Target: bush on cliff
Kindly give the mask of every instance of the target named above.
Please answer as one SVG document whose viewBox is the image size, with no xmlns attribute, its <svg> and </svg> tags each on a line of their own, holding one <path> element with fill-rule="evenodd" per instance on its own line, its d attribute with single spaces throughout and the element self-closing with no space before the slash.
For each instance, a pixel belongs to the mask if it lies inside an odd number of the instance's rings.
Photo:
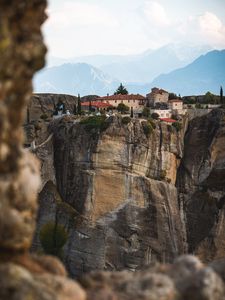
<svg viewBox="0 0 225 300">
<path fill-rule="evenodd" d="M 102 116 L 91 116 L 82 120 L 81 120 L 80 124 L 84 125 L 85 126 L 85 130 L 89 131 L 90 130 L 95 129 L 103 131 L 103 130 L 107 129 L 108 125 L 108 123 L 106 121 L 106 116 L 104 115 L 100 115 Z"/>
<path fill-rule="evenodd" d="M 176 128 L 177 132 L 179 132 L 182 128 L 182 124 L 179 122 L 175 122 L 171 125 L 175 128 Z"/>
<path fill-rule="evenodd" d="M 151 118 L 149 118 L 148 121 L 149 125 L 150 123 L 154 130 L 156 127 L 155 121 Z"/>
<path fill-rule="evenodd" d="M 144 108 L 142 113 L 143 117 L 149 118 L 150 116 L 150 109 L 148 107 L 144 107 Z"/>
<path fill-rule="evenodd" d="M 129 117 L 123 117 L 122 119 L 122 123 L 125 125 L 129 124 L 131 122 L 131 118 Z"/>
<path fill-rule="evenodd" d="M 39 236 L 42 247 L 45 253 L 50 255 L 54 255 L 60 257 L 62 256 L 62 249 L 66 242 L 67 242 L 68 236 L 67 232 L 66 232 L 64 227 L 60 224 L 52 222 L 48 222 L 50 223 L 47 223 L 41 228 Z"/>
<path fill-rule="evenodd" d="M 147 137 L 149 137 L 153 130 L 154 129 L 152 125 L 150 124 L 152 123 L 147 122 L 143 122 L 142 125 L 144 133 Z"/>
<path fill-rule="evenodd" d="M 121 114 L 125 114 L 129 112 L 130 108 L 126 105 L 122 103 L 120 103 L 117 107 L 118 112 L 121 112 Z"/>
</svg>

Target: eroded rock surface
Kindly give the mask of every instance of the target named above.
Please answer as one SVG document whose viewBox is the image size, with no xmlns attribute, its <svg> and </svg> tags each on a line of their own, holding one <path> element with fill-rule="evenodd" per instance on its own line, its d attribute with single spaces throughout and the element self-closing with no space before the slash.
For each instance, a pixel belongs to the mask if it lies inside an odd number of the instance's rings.
<svg viewBox="0 0 225 300">
<path fill-rule="evenodd" d="M 96 269 L 120 270 L 125 269 L 136 270 L 153 261 L 171 261 L 180 254 L 186 252 L 185 231 L 179 210 L 177 192 L 175 185 L 176 177 L 176 172 L 183 154 L 182 133 L 177 133 L 176 129 L 159 122 L 149 137 L 144 133 L 142 121 L 134 120 L 127 125 L 123 124 L 121 116 L 107 119 L 107 129 L 102 132 L 96 129 L 89 130 L 83 125 L 67 118 L 62 119 L 52 125 L 51 129 L 54 135 L 54 162 L 56 178 L 56 184 L 48 183 L 41 193 L 39 199 L 40 207 L 38 221 L 38 228 L 34 243 L 38 248 L 38 232 L 43 225 L 56 219 L 66 227 L 69 233 L 69 239 L 64 249 L 64 260 L 71 276 L 76 276 L 81 273 Z M 71 211 L 73 218 L 63 211 L 58 212 L 59 197 L 62 204 L 67 205 L 67 211 Z"/>
<path fill-rule="evenodd" d="M 178 174 L 178 180 L 177 184 L 180 196 L 180 201 L 184 208 L 187 232 L 189 251 L 196 254 L 204 261 L 209 261 L 224 257 L 225 249 L 224 221 L 225 185 L 225 111 L 221 109 L 213 111 L 207 115 L 194 119 L 190 123 L 185 139 L 184 156 L 182 160 Z"/>
<path fill-rule="evenodd" d="M 27 107 L 27 109 L 25 121 L 26 124 L 37 120 L 41 117 L 43 118 L 52 117 L 53 114 L 56 108 L 58 101 L 62 101 L 65 105 L 65 109 L 70 111 L 71 113 L 74 111 L 74 107 L 77 103 L 77 98 L 78 97 L 69 95 L 61 94 L 46 94 L 42 93 L 44 94 L 33 94 L 29 103 Z"/>
</svg>

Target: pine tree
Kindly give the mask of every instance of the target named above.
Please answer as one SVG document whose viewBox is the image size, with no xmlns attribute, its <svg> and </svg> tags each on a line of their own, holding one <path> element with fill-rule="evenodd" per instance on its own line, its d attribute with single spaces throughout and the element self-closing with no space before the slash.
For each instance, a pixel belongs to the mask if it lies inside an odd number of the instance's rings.
<svg viewBox="0 0 225 300">
<path fill-rule="evenodd" d="M 73 114 L 76 115 L 77 115 L 77 106 L 78 105 L 74 104 Z"/>
<path fill-rule="evenodd" d="M 78 99 L 77 112 L 79 116 L 81 113 L 81 103 L 80 94 L 78 94 Z"/>
<path fill-rule="evenodd" d="M 132 119 L 134 116 L 133 111 L 133 107 L 131 107 L 131 111 L 130 116 Z"/>
<path fill-rule="evenodd" d="M 114 94 L 115 95 L 121 94 L 122 95 L 127 95 L 128 93 L 127 89 L 122 85 L 122 82 Z"/>
<path fill-rule="evenodd" d="M 93 111 L 92 110 L 92 104 L 90 100 L 89 102 L 89 112 Z"/>
<path fill-rule="evenodd" d="M 223 95 L 223 89 L 221 85 L 220 90 L 220 104 L 225 104 L 224 102 Z"/>
</svg>

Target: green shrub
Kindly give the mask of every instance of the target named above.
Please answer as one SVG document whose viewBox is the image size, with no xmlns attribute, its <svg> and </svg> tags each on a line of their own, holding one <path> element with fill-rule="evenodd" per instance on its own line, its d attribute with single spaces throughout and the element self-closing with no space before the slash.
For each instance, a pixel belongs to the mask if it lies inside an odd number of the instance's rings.
<svg viewBox="0 0 225 300">
<path fill-rule="evenodd" d="M 150 118 L 148 120 L 149 125 L 150 123 L 154 130 L 156 127 L 156 125 L 154 120 Z"/>
<path fill-rule="evenodd" d="M 202 105 L 199 103 L 198 102 L 195 106 L 195 108 L 200 109 L 202 108 Z"/>
<path fill-rule="evenodd" d="M 127 111 L 128 113 L 130 109 L 129 108 L 129 107 L 122 103 L 121 103 L 117 106 L 117 110 L 123 114 L 127 113 Z"/>
<path fill-rule="evenodd" d="M 40 119 L 44 120 L 47 120 L 48 119 L 48 115 L 45 113 L 41 115 L 40 118 Z"/>
<path fill-rule="evenodd" d="M 175 122 L 171 125 L 176 128 L 177 132 L 179 132 L 182 128 L 182 124 L 179 122 Z"/>
<path fill-rule="evenodd" d="M 47 223 L 41 228 L 39 236 L 41 244 L 43 249 L 46 254 L 54 255 L 60 257 L 62 256 L 62 249 L 66 242 L 67 242 L 68 236 L 67 232 L 66 232 L 64 227 L 60 224 L 59 224 L 51 222 Z"/>
<path fill-rule="evenodd" d="M 122 123 L 125 125 L 129 124 L 131 122 L 131 118 L 129 117 L 123 117 L 122 119 Z"/>
<path fill-rule="evenodd" d="M 82 120 L 81 120 L 80 124 L 84 125 L 86 130 L 88 131 L 94 129 L 103 131 L 103 130 L 107 129 L 108 125 L 108 123 L 104 121 L 106 121 L 106 116 L 104 115 L 100 115 L 102 116 L 91 116 Z"/>
<path fill-rule="evenodd" d="M 156 119 L 155 120 L 159 119 L 159 114 L 157 113 L 152 113 L 151 115 L 152 119 Z"/>
<path fill-rule="evenodd" d="M 148 107 L 144 107 L 144 108 L 142 113 L 143 117 L 149 118 L 150 116 L 150 109 Z"/>
<path fill-rule="evenodd" d="M 152 134 L 153 129 L 152 125 L 148 122 L 143 122 L 142 124 L 144 133 L 147 137 L 150 136 L 151 132 Z"/>
</svg>

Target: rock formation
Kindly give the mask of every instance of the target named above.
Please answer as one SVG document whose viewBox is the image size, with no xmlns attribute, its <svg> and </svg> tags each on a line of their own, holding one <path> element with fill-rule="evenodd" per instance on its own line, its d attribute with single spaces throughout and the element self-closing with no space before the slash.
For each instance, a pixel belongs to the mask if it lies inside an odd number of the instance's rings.
<svg viewBox="0 0 225 300">
<path fill-rule="evenodd" d="M 71 275 L 76 276 L 81 273 L 96 269 L 120 270 L 125 269 L 136 270 L 153 261 L 164 261 L 169 262 L 179 255 L 186 252 L 185 230 L 178 204 L 177 190 L 175 186 L 177 168 L 183 155 L 183 132 L 178 133 L 175 128 L 162 123 L 157 122 L 156 127 L 148 137 L 144 132 L 145 121 L 134 120 L 124 125 L 121 117 L 111 117 L 106 122 L 106 128 L 103 132 L 96 128 L 90 129 L 78 122 L 74 122 L 73 117 L 62 119 L 50 125 L 50 130 L 54 135 L 54 166 L 56 182 L 48 182 L 40 194 L 39 201 L 40 205 L 37 230 L 34 241 L 33 249 L 41 249 L 38 240 L 40 230 L 44 224 L 56 220 L 67 228 L 69 235 L 69 239 L 64 249 L 64 261 Z M 66 207 L 67 214 L 63 211 L 62 207 Z"/>
<path fill-rule="evenodd" d="M 60 94 L 33 94 L 31 100 L 28 105 L 27 108 L 27 112 L 25 122 L 26 124 L 31 122 L 33 121 L 37 121 L 40 117 L 43 118 L 51 117 L 55 110 L 57 104 L 60 99 L 65 105 L 65 109 L 70 111 L 71 113 L 74 111 L 74 107 L 77 103 L 77 97 L 68 95 Z"/>
<path fill-rule="evenodd" d="M 55 139 L 48 139 L 43 148 L 37 148 L 36 154 L 41 158 L 43 187 L 39 196 L 40 205 L 37 229 L 32 248 L 37 248 L 40 244 L 38 239 L 40 227 L 51 219 L 64 225 L 70 235 L 64 250 L 64 260 L 72 276 L 93 269 L 129 269 L 133 271 L 143 267 L 143 270 L 135 272 L 94 272 L 79 279 L 80 284 L 66 278 L 66 272 L 62 264 L 54 257 L 34 255 L 29 253 L 35 226 L 35 219 L 37 210 L 36 195 L 40 188 L 39 161 L 27 150 L 23 149 L 24 142 L 22 129 L 27 104 L 32 93 L 31 82 L 33 73 L 43 66 L 46 49 L 43 44 L 40 28 L 45 19 L 45 0 L 0 0 L 0 172 L 0 299 L 19 300 L 29 299 L 46 300 L 86 300 L 128 299 L 201 300 L 224 300 L 225 264 L 224 260 L 210 263 L 207 268 L 196 257 L 188 256 L 177 258 L 173 265 L 151 263 L 157 260 L 172 261 L 178 254 L 186 251 L 185 225 L 187 224 L 187 242 L 190 250 L 194 251 L 206 260 L 222 256 L 223 247 L 224 181 L 224 111 L 216 111 L 191 122 L 185 140 L 183 157 L 183 133 L 178 133 L 172 128 L 159 123 L 149 136 L 144 129 L 147 125 L 135 120 L 126 125 L 121 118 L 110 119 L 98 129 L 84 122 L 79 123 L 72 117 L 66 117 L 57 121 L 47 128 L 47 123 L 38 121 L 30 124 L 27 137 L 28 142 L 36 139 L 42 143 L 43 135 L 53 134 Z M 49 163 L 45 158 L 44 152 L 49 158 Z M 180 164 L 178 177 L 176 171 Z M 174 184 L 177 180 L 177 190 Z M 205 247 L 211 247 L 208 252 Z M 196 223 L 196 230 L 192 229 Z"/>
<path fill-rule="evenodd" d="M 81 273 L 96 269 L 119 270 L 125 269 L 136 270 L 155 261 L 170 262 L 181 253 L 196 253 L 204 261 L 210 261 L 215 258 L 222 258 L 224 251 L 223 222 L 224 182 L 224 110 L 218 109 L 208 114 L 191 120 L 188 127 L 184 119 L 184 130 L 178 133 L 173 127 L 157 122 L 156 127 L 148 137 L 144 131 L 145 121 L 134 120 L 124 125 L 121 117 L 108 118 L 105 130 L 87 128 L 72 117 L 59 120 L 51 124 L 48 133 L 52 132 L 54 136 L 52 159 L 54 179 L 48 182 L 39 196 L 40 207 L 37 230 L 34 241 L 33 249 L 41 249 L 38 236 L 40 228 L 47 222 L 58 220 L 68 229 L 69 239 L 64 249 L 64 261 L 71 275 L 76 276 Z"/>
<path fill-rule="evenodd" d="M 189 248 L 189 252 L 194 253 L 200 257 L 204 261 L 212 261 L 210 260 L 224 257 L 225 245 L 224 222 L 225 182 L 225 111 L 219 108 L 204 116 L 193 119 L 190 123 L 185 139 L 184 155 L 178 173 L 178 177 L 177 184 L 179 192 L 179 197 L 184 209 L 187 232 L 187 239 Z"/>
<path fill-rule="evenodd" d="M 35 157 L 23 149 L 23 131 L 22 126 L 26 107 L 32 93 L 32 77 L 34 72 L 43 67 L 46 49 L 43 43 L 40 28 L 46 17 L 45 12 L 46 0 L 13 0 L 9 1 L 1 0 L 0 5 L 0 119 L 0 299 L 18 300 L 31 299 L 85 299 L 85 293 L 78 285 L 65 277 L 66 272 L 60 262 L 53 258 L 44 257 L 42 258 L 29 255 L 29 250 L 34 232 L 37 207 L 36 196 L 40 184 L 39 169 L 39 163 Z"/>
</svg>

